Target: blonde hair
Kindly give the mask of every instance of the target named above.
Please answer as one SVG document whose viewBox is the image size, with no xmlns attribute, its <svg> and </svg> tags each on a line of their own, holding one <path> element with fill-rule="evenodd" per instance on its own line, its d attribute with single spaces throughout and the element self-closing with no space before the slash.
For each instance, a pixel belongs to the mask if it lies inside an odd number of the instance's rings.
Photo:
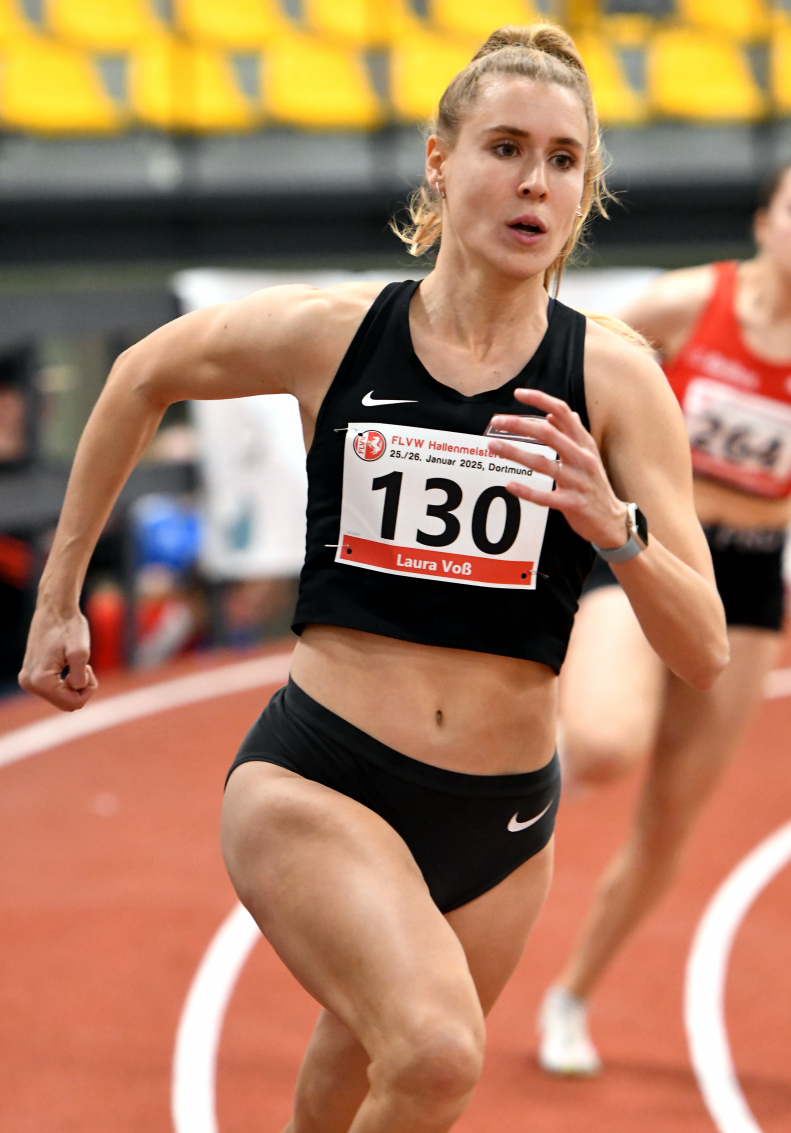
<svg viewBox="0 0 791 1133">
<path fill-rule="evenodd" d="M 585 311 L 581 312 L 589 319 L 618 335 L 630 344 L 635 346 L 653 358 L 657 358 L 657 352 L 645 336 L 622 320 L 613 316 Z"/>
<path fill-rule="evenodd" d="M 585 162 L 584 185 L 579 217 L 575 217 L 572 230 L 562 249 L 545 273 L 545 285 L 548 290 L 553 280 L 558 284 L 564 267 L 581 234 L 587 218 L 592 211 L 606 216 L 604 198 L 609 195 L 604 183 L 604 169 L 599 126 L 586 70 L 572 39 L 563 29 L 553 24 L 542 22 L 523 27 L 505 26 L 494 31 L 465 68 L 455 76 L 440 99 L 436 120 L 430 123 L 430 131 L 451 149 L 457 140 L 464 114 L 477 99 L 482 81 L 490 75 L 511 76 L 560 85 L 576 92 L 584 107 L 590 138 Z M 393 221 L 392 228 L 408 246 L 410 254 L 420 256 L 439 242 L 442 228 L 442 205 L 437 192 L 424 180 L 409 201 L 409 223 L 402 227 Z"/>
</svg>

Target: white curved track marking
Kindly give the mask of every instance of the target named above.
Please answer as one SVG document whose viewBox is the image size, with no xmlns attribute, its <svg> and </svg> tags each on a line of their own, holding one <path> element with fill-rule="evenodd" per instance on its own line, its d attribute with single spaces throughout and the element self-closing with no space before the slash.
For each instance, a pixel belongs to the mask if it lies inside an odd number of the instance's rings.
<svg viewBox="0 0 791 1133">
<path fill-rule="evenodd" d="M 215 1112 L 216 1054 L 227 1004 L 240 973 L 261 932 L 243 906 L 237 905 L 214 936 L 193 980 L 185 1002 L 177 1034 L 172 1077 L 172 1115 L 176 1133 L 218 1133 Z M 291 651 L 222 666 L 93 702 L 75 713 L 54 716 L 0 735 L 0 767 L 102 730 L 188 704 L 287 680 L 291 657 Z"/>
<path fill-rule="evenodd" d="M 791 858 L 791 822 L 756 848 L 717 891 L 699 926 L 688 963 L 685 996 L 685 1020 L 693 1065 L 706 1103 L 721 1133 L 761 1133 L 738 1086 L 725 1030 L 723 999 L 728 960 L 735 931 L 758 893 Z M 239 975 L 260 934 L 250 915 L 239 905 L 232 911 L 211 942 L 191 985 L 178 1029 L 173 1070 L 172 1112 L 176 1133 L 217 1133 L 215 1102 L 216 1052 L 227 1006 Z M 0 735 L 0 767 L 87 735 L 172 708 L 286 680 L 291 658 L 290 651 L 220 667 L 97 701 L 72 714 L 60 714 Z M 767 676 L 765 694 L 770 699 L 791 696 L 791 668 L 774 671 Z"/>
<path fill-rule="evenodd" d="M 286 680 L 288 675 L 291 653 L 284 652 L 222 666 L 187 676 L 166 681 L 90 703 L 80 710 L 68 714 L 62 713 L 0 735 L 0 767 L 101 730 L 177 707 Z"/>
<path fill-rule="evenodd" d="M 291 653 L 279 653 L 247 661 L 231 664 L 92 702 L 82 709 L 70 714 L 61 713 L 0 735 L 0 767 L 59 745 L 113 726 L 176 707 L 285 680 L 288 674 Z M 791 695 L 791 667 L 768 673 L 765 689 L 767 698 L 780 698 Z"/>
<path fill-rule="evenodd" d="M 218 1133 L 215 1098 L 217 1052 L 227 1006 L 240 973 L 253 947 L 260 938 L 260 931 L 251 916 L 241 905 L 237 905 L 223 923 L 212 940 L 195 975 L 186 999 L 178 1028 L 173 1065 L 171 1099 L 173 1124 L 176 1133 Z"/>
<path fill-rule="evenodd" d="M 684 1014 L 692 1065 L 707 1108 L 720 1133 L 762 1133 L 739 1086 L 728 1041 L 724 1008 L 725 989 L 730 952 L 738 928 L 760 892 L 791 860 L 791 821 L 759 844 L 736 868 L 715 893 L 697 928 L 686 970 Z"/>
</svg>

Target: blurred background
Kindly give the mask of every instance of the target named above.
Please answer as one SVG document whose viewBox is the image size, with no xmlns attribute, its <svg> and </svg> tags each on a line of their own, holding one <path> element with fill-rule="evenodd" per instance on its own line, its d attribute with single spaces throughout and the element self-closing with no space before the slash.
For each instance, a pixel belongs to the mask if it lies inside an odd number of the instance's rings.
<svg viewBox="0 0 791 1133">
<path fill-rule="evenodd" d="M 751 220 L 766 173 L 791 157 L 791 0 L 249 0 L 0 0 L 0 693 L 13 693 L 39 573 L 46 558 L 77 441 L 114 359 L 123 349 L 181 312 L 290 279 L 325 285 L 361 272 L 374 279 L 407 278 L 428 269 L 409 259 L 387 225 L 423 174 L 423 124 L 448 81 L 496 26 L 550 16 L 573 32 L 591 75 L 619 203 L 591 229 L 588 249 L 560 290 L 567 302 L 607 311 L 655 270 L 752 253 Z M 302 551 L 304 471 L 294 402 L 280 397 L 204 406 L 174 405 L 120 499 L 93 558 L 83 597 L 99 672 L 157 664 L 179 653 L 214 646 L 250 647 L 287 631 Z"/>
</svg>

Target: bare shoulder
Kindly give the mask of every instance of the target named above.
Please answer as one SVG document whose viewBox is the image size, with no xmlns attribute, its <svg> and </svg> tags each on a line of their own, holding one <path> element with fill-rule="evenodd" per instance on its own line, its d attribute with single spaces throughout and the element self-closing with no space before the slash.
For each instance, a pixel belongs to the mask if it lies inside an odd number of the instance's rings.
<svg viewBox="0 0 791 1133">
<path fill-rule="evenodd" d="M 166 325 L 133 348 L 138 370 L 150 371 L 162 400 L 211 399 L 287 392 L 296 396 L 308 414 L 319 405 L 366 313 L 383 285 L 366 282 L 323 289 L 301 285 L 274 286 L 241 299 L 196 311 Z"/>
<path fill-rule="evenodd" d="M 589 318 L 586 323 L 584 366 L 586 403 L 592 434 L 600 445 L 605 439 L 635 428 L 639 430 L 652 422 L 656 427 L 663 423 L 675 430 L 680 422 L 680 409 L 661 368 L 645 349 L 626 340 L 621 335 Z"/>
<path fill-rule="evenodd" d="M 267 368 L 285 390 L 295 395 L 309 414 L 317 410 L 364 317 L 384 285 L 380 283 L 357 282 L 324 289 L 301 286 L 275 287 L 256 294 L 242 302 L 248 306 L 237 313 L 244 320 L 249 319 L 262 361 L 265 353 Z"/>
<path fill-rule="evenodd" d="M 714 285 L 714 270 L 710 264 L 666 273 L 654 280 L 625 310 L 619 312 L 623 320 L 646 336 L 653 345 L 668 359 L 675 355 L 691 332 L 712 292 Z"/>
<path fill-rule="evenodd" d="M 586 320 L 584 363 L 586 390 L 586 398 L 602 399 L 616 395 L 629 397 L 629 391 L 637 389 L 668 388 L 667 380 L 655 357 L 645 346 L 629 340 L 612 327 L 598 322 L 595 317 L 588 316 Z"/>
<path fill-rule="evenodd" d="M 254 334 L 262 334 L 268 341 L 273 338 L 285 344 L 304 346 L 306 339 L 314 348 L 323 341 L 331 352 L 337 337 L 344 338 L 352 327 L 356 329 L 383 286 L 379 283 L 364 282 L 339 285 L 324 289 L 303 285 L 286 285 L 267 288 L 225 307 L 223 314 L 240 327 Z"/>
<path fill-rule="evenodd" d="M 702 305 L 710 296 L 714 282 L 714 270 L 712 265 L 708 264 L 664 273 L 652 281 L 635 302 L 635 305 L 642 304 L 664 311 L 676 311 L 687 308 L 689 304 Z"/>
</svg>

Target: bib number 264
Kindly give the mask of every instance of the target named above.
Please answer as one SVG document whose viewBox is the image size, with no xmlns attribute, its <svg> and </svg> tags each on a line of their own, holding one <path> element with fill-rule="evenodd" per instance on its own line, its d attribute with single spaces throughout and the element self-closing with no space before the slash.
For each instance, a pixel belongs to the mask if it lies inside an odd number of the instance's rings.
<svg viewBox="0 0 791 1133">
<path fill-rule="evenodd" d="M 491 455 L 477 436 L 400 426 L 365 424 L 350 424 L 345 447 L 341 534 L 335 561 L 368 569 L 476 585 L 533 589 L 547 520 L 547 509 L 519 499 L 505 489 L 508 482 L 529 475 L 531 485 L 541 490 L 551 490 L 552 479 Z M 555 452 L 534 442 L 519 442 L 525 448 L 553 458 Z"/>
</svg>

